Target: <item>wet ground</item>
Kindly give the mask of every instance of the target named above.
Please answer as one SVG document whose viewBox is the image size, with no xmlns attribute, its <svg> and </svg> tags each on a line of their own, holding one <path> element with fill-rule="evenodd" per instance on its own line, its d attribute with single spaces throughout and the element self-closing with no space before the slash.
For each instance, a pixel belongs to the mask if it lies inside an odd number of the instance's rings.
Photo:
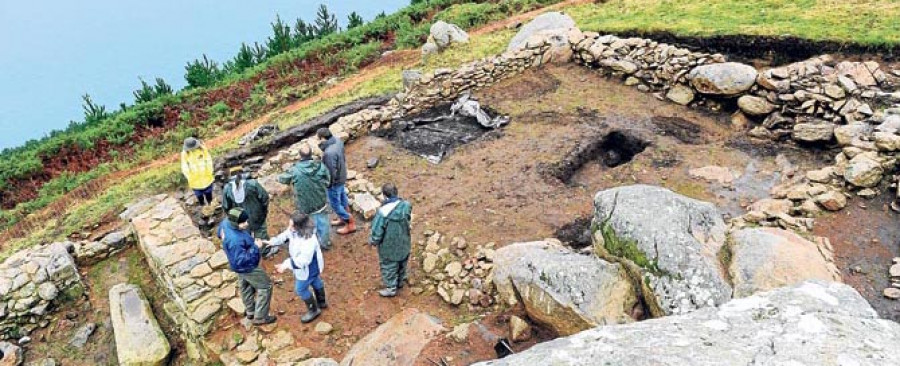
<svg viewBox="0 0 900 366">
<path fill-rule="evenodd" d="M 889 194 L 883 194 L 871 200 L 857 198 L 850 201 L 847 208 L 838 213 L 817 218 L 814 234 L 830 238 L 838 267 L 841 271 L 843 281 L 858 290 L 883 318 L 900 322 L 900 301 L 887 299 L 882 295 L 882 291 L 890 285 L 888 273 L 892 258 L 900 256 L 900 216 L 888 208 L 891 198 Z"/>
</svg>

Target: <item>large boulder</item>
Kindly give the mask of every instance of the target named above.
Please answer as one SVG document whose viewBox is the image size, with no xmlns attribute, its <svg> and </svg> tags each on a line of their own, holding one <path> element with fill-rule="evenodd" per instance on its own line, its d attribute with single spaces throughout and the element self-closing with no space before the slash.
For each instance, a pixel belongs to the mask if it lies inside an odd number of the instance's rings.
<svg viewBox="0 0 900 366">
<path fill-rule="evenodd" d="M 115 337 L 116 351 L 120 365 L 127 366 L 150 366 L 165 365 L 171 350 L 170 345 L 165 335 L 159 326 L 142 291 L 136 285 L 126 284 L 119 284 L 112 287 L 109 291 L 109 300 L 111 321 Z"/>
<path fill-rule="evenodd" d="M 734 297 L 745 297 L 761 291 L 766 291 L 802 282 L 806 280 L 817 279 L 836 282 L 841 282 L 840 274 L 832 261 L 832 254 L 829 248 L 809 241 L 792 232 L 775 228 L 752 228 L 737 231 L 733 233 L 730 247 L 731 253 L 730 273 L 734 287 Z"/>
<path fill-rule="evenodd" d="M 432 39 L 434 44 L 438 46 L 439 49 L 444 49 L 450 46 L 451 43 L 468 43 L 469 37 L 467 33 L 455 24 L 447 23 L 443 21 L 437 21 L 430 27 L 430 39 Z"/>
<path fill-rule="evenodd" d="M 740 63 L 726 62 L 699 66 L 693 69 L 688 75 L 692 86 L 703 94 L 729 96 L 740 94 L 748 90 L 755 84 L 758 73 L 754 67 Z"/>
<path fill-rule="evenodd" d="M 561 335 L 570 335 L 600 325 L 632 321 L 630 313 L 638 303 L 638 298 L 624 268 L 620 264 L 607 262 L 594 256 L 576 254 L 553 240 L 512 244 L 497 250 L 494 257 L 494 282 L 502 299 L 509 305 L 523 304 L 530 318 L 544 324 Z"/>
<path fill-rule="evenodd" d="M 515 51 L 526 48 L 528 41 L 534 37 L 541 37 L 549 39 L 559 38 L 564 39 L 568 47 L 568 31 L 572 28 L 576 28 L 575 21 L 567 15 L 560 12 L 548 12 L 537 17 L 527 24 L 523 26 L 510 42 L 506 51 Z"/>
<path fill-rule="evenodd" d="M 412 308 L 406 308 L 359 341 L 348 351 L 341 363 L 342 366 L 358 365 L 377 366 L 409 366 L 413 365 L 421 352 L 428 343 L 445 330 L 438 319 Z"/>
<path fill-rule="evenodd" d="M 684 315 L 649 320 L 632 324 L 599 327 L 571 336 L 536 345 L 528 350 L 502 359 L 475 364 L 480 366 L 549 365 L 591 366 L 596 365 L 714 366 L 729 365 L 815 365 L 827 366 L 850 365 L 869 366 L 900 365 L 900 324 L 880 319 L 865 299 L 847 285 L 818 281 L 809 281 L 793 287 L 779 289 L 732 301 L 718 308 L 708 308 Z"/>
<path fill-rule="evenodd" d="M 726 226 L 719 211 L 714 205 L 682 196 L 664 188 L 642 185 L 620 187 L 598 192 L 594 199 L 594 216 L 593 221 L 595 245 L 598 253 L 603 257 L 625 263 L 632 276 L 637 278 L 652 316 L 661 316 L 686 313 L 703 307 L 720 305 L 731 298 L 732 290 L 725 278 L 725 272 L 717 257 L 726 239 Z"/>
</svg>

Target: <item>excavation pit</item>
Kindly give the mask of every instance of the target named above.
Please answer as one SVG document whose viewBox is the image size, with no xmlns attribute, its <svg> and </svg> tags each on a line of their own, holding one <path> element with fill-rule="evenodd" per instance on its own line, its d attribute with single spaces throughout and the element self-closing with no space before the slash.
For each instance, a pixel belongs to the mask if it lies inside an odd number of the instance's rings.
<svg viewBox="0 0 900 366">
<path fill-rule="evenodd" d="M 499 136 L 499 130 L 483 127 L 475 118 L 451 113 L 451 104 L 445 104 L 433 108 L 416 115 L 398 120 L 388 129 L 379 131 L 377 135 L 387 139 L 396 145 L 423 157 L 434 164 L 439 163 L 457 147 L 470 143 L 485 137 Z M 481 107 L 491 118 L 495 118 L 498 114 L 490 108 Z"/>
<path fill-rule="evenodd" d="M 606 168 L 614 168 L 628 163 L 637 155 L 644 151 L 651 143 L 629 130 L 612 130 L 614 131 L 597 133 L 581 142 L 560 161 L 544 168 L 548 174 L 565 183 L 570 183 L 577 172 L 588 163 L 596 161 Z"/>
</svg>

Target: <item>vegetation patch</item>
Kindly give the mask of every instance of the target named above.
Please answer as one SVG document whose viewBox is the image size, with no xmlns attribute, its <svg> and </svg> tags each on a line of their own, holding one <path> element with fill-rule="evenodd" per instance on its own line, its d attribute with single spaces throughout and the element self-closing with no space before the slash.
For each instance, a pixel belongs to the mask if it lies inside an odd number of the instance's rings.
<svg viewBox="0 0 900 366">
<path fill-rule="evenodd" d="M 612 255 L 616 257 L 628 259 L 641 268 L 651 272 L 655 275 L 660 276 L 669 275 L 659 268 L 656 260 L 648 258 L 638 247 L 636 241 L 630 239 L 622 238 L 617 235 L 609 222 L 605 222 L 600 225 L 601 234 L 604 240 L 604 248 Z"/>
</svg>

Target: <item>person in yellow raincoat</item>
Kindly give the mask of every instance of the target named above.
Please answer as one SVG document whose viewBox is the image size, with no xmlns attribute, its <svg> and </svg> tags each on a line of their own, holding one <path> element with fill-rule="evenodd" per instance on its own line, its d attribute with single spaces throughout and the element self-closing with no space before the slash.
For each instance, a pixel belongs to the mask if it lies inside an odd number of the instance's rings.
<svg viewBox="0 0 900 366">
<path fill-rule="evenodd" d="M 211 156 L 206 147 L 196 138 L 191 137 L 184 140 L 181 156 L 181 160 L 182 172 L 187 179 L 190 187 L 193 191 L 198 200 L 199 205 L 211 205 L 213 201 L 214 168 Z"/>
</svg>

